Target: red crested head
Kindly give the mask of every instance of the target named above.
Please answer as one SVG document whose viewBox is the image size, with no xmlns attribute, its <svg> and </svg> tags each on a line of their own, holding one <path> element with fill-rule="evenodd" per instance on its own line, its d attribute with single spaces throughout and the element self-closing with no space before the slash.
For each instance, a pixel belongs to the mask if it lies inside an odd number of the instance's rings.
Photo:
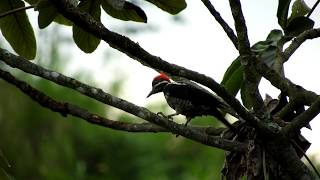
<svg viewBox="0 0 320 180">
<path fill-rule="evenodd" d="M 146 97 L 152 96 L 150 95 L 155 94 L 162 91 L 166 84 L 170 83 L 170 79 L 166 74 L 162 73 L 159 73 L 161 74 L 157 76 L 153 79 L 152 84 L 152 89 L 148 96 Z"/>
<path fill-rule="evenodd" d="M 162 80 L 169 81 L 170 83 L 170 79 L 166 74 L 162 73 L 159 73 L 161 74 L 157 76 L 152 80 L 160 81 L 158 80 Z"/>
</svg>

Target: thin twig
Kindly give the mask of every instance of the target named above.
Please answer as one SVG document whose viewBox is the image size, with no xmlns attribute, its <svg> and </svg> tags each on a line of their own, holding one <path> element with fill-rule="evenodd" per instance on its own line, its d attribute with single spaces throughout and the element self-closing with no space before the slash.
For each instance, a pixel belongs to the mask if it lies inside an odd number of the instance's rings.
<svg viewBox="0 0 320 180">
<path fill-rule="evenodd" d="M 12 180 L 13 178 L 1 167 L 2 172 L 3 172 L 8 179 L 8 180 Z"/>
<path fill-rule="evenodd" d="M 202 0 L 203 3 L 207 8 L 210 12 L 211 14 L 221 26 L 224 30 L 227 35 L 234 45 L 237 50 L 238 48 L 238 41 L 237 37 L 230 26 L 227 24 L 221 16 L 220 14 L 214 7 L 210 1 L 211 0 Z"/>
<path fill-rule="evenodd" d="M 21 7 L 14 9 L 8 11 L 0 14 L 0 18 L 2 18 L 9 15 L 22 11 L 32 8 L 34 8 L 34 5 L 29 5 L 31 6 Z"/>
<path fill-rule="evenodd" d="M 1 148 L 0 149 L 0 156 L 4 161 L 6 163 L 7 167 L 11 168 L 11 165 L 8 160 L 5 156 Z"/>
<path fill-rule="evenodd" d="M 313 6 L 307 15 L 307 17 L 311 17 L 310 16 L 313 12 L 320 2 L 320 0 L 317 0 L 317 1 Z"/>
</svg>

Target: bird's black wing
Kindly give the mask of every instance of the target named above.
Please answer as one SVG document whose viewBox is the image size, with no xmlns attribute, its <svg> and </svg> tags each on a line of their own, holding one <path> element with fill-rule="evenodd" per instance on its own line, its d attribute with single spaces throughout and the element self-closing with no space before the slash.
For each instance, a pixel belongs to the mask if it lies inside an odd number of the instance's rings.
<svg viewBox="0 0 320 180">
<path fill-rule="evenodd" d="M 168 93 L 171 96 L 192 102 L 195 105 L 207 105 L 213 107 L 221 107 L 222 103 L 212 94 L 203 88 L 197 87 L 193 85 L 189 84 L 181 83 L 169 83 L 164 89 L 164 93 Z"/>
</svg>

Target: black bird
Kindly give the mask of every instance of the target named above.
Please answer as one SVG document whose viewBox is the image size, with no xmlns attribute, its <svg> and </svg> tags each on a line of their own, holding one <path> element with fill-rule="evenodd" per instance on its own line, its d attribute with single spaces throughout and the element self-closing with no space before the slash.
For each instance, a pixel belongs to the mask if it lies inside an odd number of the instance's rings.
<svg viewBox="0 0 320 180">
<path fill-rule="evenodd" d="M 197 116 L 210 115 L 215 117 L 219 120 L 225 125 L 232 130 L 236 131 L 235 127 L 234 127 L 226 120 L 218 108 L 223 108 L 223 104 L 215 96 L 203 88 L 199 86 L 193 85 L 192 83 L 178 82 L 171 81 L 169 77 L 162 73 L 155 77 L 152 82 L 152 89 L 150 93 L 149 93 L 147 97 L 160 92 L 163 92 L 168 105 L 176 111 L 176 113 L 169 115 L 168 118 L 180 114 L 185 116 L 187 120 L 185 124 L 187 126 L 191 119 Z"/>
</svg>

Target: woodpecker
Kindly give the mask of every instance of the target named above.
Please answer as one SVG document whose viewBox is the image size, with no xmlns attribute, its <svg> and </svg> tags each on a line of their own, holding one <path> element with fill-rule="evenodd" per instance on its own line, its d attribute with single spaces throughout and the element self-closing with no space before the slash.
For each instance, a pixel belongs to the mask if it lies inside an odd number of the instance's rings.
<svg viewBox="0 0 320 180">
<path fill-rule="evenodd" d="M 201 116 L 210 115 L 215 117 L 219 120 L 225 125 L 233 131 L 236 131 L 235 127 L 234 127 L 226 120 L 218 108 L 223 108 L 223 104 L 212 94 L 203 88 L 199 86 L 194 85 L 190 83 L 182 82 L 174 82 L 166 75 L 162 73 L 155 77 L 152 82 L 152 89 L 150 93 L 149 93 L 147 97 L 160 92 L 163 92 L 168 105 L 176 111 L 176 113 L 169 115 L 168 118 L 180 114 L 185 116 L 187 120 L 185 126 L 189 123 L 191 119 L 197 116 Z"/>
</svg>

